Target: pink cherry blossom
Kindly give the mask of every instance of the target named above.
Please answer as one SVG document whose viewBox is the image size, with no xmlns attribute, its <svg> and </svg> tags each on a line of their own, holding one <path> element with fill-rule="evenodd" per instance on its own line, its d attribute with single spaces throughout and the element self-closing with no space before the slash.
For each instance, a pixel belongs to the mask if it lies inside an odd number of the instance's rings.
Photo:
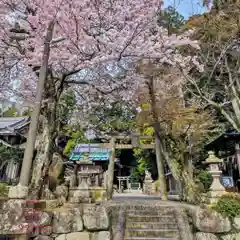
<svg viewBox="0 0 240 240">
<path fill-rule="evenodd" d="M 118 60 L 127 57 L 136 60 L 146 58 L 158 59 L 162 62 L 166 62 L 170 64 L 180 64 L 188 67 L 191 58 L 187 58 L 176 52 L 173 48 L 179 45 L 191 45 L 198 48 L 197 43 L 189 39 L 189 32 L 179 36 L 177 35 L 168 36 L 166 29 L 158 26 L 156 22 L 157 18 L 157 11 L 160 9 L 162 2 L 158 0 L 73 0 L 53 0 L 49 1 L 43 0 L 0 0 L 0 51 L 1 61 L 7 61 L 14 65 L 21 66 L 21 77 L 24 81 L 21 86 L 28 89 L 26 86 L 34 85 L 37 79 L 27 66 L 40 66 L 42 55 L 44 39 L 47 26 L 50 21 L 55 20 L 54 34 L 52 38 L 57 41 L 52 43 L 49 64 L 52 74 L 56 77 L 68 76 L 82 69 L 108 61 Z M 55 39 L 63 39 L 59 42 Z M 12 69 L 13 73 L 17 69 Z"/>
</svg>

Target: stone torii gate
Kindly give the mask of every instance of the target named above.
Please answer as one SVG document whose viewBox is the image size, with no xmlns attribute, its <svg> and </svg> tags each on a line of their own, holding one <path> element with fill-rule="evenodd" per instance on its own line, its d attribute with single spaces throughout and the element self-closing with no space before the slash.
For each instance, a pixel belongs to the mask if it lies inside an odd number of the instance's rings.
<svg viewBox="0 0 240 240">
<path fill-rule="evenodd" d="M 121 187 L 122 181 L 126 181 L 127 183 L 127 188 L 129 192 L 130 190 L 130 186 L 128 185 L 130 185 L 129 181 L 130 183 L 130 178 L 132 177 L 128 176 L 118 176 L 117 178 L 119 182 L 119 192 L 121 192 Z"/>
<path fill-rule="evenodd" d="M 113 191 L 114 169 L 115 151 L 117 149 L 131 149 L 135 148 L 148 149 L 156 149 L 155 144 L 156 143 L 146 144 L 140 144 L 140 140 L 152 140 L 155 138 L 151 136 L 144 136 L 137 134 L 132 134 L 131 136 L 125 135 L 112 136 L 110 143 L 104 144 L 105 147 L 110 148 L 112 149 L 108 167 L 108 172 L 107 191 L 107 198 L 108 200 L 112 199 Z M 131 140 L 131 144 L 123 144 L 117 143 L 117 140 Z"/>
</svg>

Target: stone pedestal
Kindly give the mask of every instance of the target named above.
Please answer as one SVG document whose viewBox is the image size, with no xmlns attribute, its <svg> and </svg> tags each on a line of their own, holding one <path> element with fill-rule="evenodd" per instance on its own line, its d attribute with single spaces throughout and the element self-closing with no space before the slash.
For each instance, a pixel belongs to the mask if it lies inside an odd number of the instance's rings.
<svg viewBox="0 0 240 240">
<path fill-rule="evenodd" d="M 146 181 L 145 180 L 144 185 L 143 193 L 146 194 L 150 195 L 153 194 L 153 188 L 152 181 Z M 154 191 L 155 193 L 155 190 Z"/>
<path fill-rule="evenodd" d="M 9 188 L 8 198 L 9 197 L 11 199 L 24 199 L 28 197 L 29 188 L 26 186 L 24 186 L 19 183 L 17 186 L 13 186 Z"/>
<path fill-rule="evenodd" d="M 101 187 L 91 187 L 90 189 L 91 193 L 91 197 L 93 202 L 99 202 L 106 201 L 107 199 L 107 192 L 105 188 Z"/>
<path fill-rule="evenodd" d="M 143 190 L 144 194 L 148 194 L 148 195 L 152 194 L 153 186 L 153 181 L 150 173 L 148 173 L 150 172 L 146 170 L 145 173 L 144 185 Z"/>
<path fill-rule="evenodd" d="M 88 179 L 88 175 L 84 176 L 82 174 L 81 181 L 81 182 L 77 188 L 70 188 L 69 197 L 69 201 L 72 203 L 87 203 L 91 202 L 91 192 L 89 188 Z"/>
<path fill-rule="evenodd" d="M 213 178 L 213 180 L 212 185 L 211 185 L 209 194 L 210 198 L 210 203 L 215 203 L 219 197 L 220 197 L 225 193 L 226 193 L 225 189 L 220 182 L 220 177 L 222 173 L 222 172 L 219 168 L 219 164 L 220 164 L 224 161 L 216 157 L 213 151 L 208 151 L 209 157 L 205 160 L 205 164 L 209 165 L 209 171 L 211 174 Z"/>
</svg>

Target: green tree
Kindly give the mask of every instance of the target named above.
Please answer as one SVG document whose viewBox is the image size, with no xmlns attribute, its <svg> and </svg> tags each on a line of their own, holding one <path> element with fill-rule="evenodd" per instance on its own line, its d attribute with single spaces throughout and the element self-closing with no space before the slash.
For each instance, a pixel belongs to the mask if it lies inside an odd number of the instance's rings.
<svg viewBox="0 0 240 240">
<path fill-rule="evenodd" d="M 120 102 L 116 102 L 109 108 L 103 108 L 99 106 L 92 110 L 88 112 L 87 117 L 83 120 L 88 122 L 87 128 L 83 127 L 80 122 L 71 124 L 66 124 L 63 128 L 64 133 L 71 137 L 65 148 L 64 153 L 69 154 L 78 143 L 88 143 L 89 141 L 85 136 L 84 131 L 90 128 L 98 135 L 102 136 L 104 134 L 108 135 L 121 133 L 128 132 L 133 128 L 135 121 L 135 114 L 132 109 L 125 105 Z M 62 109 L 61 110 L 62 115 L 60 116 L 66 121 L 71 116 L 74 111 L 81 111 L 81 107 L 76 105 L 76 100 L 71 97 L 72 92 L 64 97 L 61 104 Z M 89 142 L 94 142 L 95 140 L 93 139 Z M 64 106 L 67 106 L 67 109 L 64 109 Z"/>
<path fill-rule="evenodd" d="M 2 144 L 0 146 L 0 170 L 3 168 L 8 161 L 18 161 L 22 160 L 24 150 L 16 147 L 9 147 Z M 9 107 L 6 111 L 5 110 L 2 114 L 3 117 L 15 117 L 20 116 L 16 107 L 12 106 L 13 107 Z"/>
<path fill-rule="evenodd" d="M 135 175 L 139 177 L 140 178 L 142 178 L 142 176 L 145 176 L 145 170 L 149 170 L 152 174 L 153 179 L 157 178 L 158 177 L 158 173 L 156 163 L 156 155 L 155 151 L 156 150 L 135 148 L 134 151 L 134 155 L 137 160 L 138 164 L 138 165 L 135 171 Z M 152 136 L 154 140 L 154 131 L 153 127 L 149 127 L 148 123 L 144 126 L 139 125 L 139 123 L 138 122 L 138 127 L 141 132 L 142 135 L 145 136 Z M 140 143 L 143 144 L 153 143 L 152 140 L 140 140 Z"/>
<path fill-rule="evenodd" d="M 196 71 L 192 70 L 191 74 L 185 76 L 188 83 L 187 86 L 188 92 L 191 99 L 195 98 L 195 101 L 200 101 L 203 106 L 216 112 L 221 120 L 224 124 L 226 128 L 232 128 L 240 132 L 240 91 L 239 70 L 240 64 L 239 43 L 240 23 L 239 19 L 240 7 L 239 1 L 234 3 L 230 1 L 223 4 L 220 11 L 215 11 L 213 8 L 210 12 L 203 15 L 194 17 L 184 27 L 195 28 L 195 38 L 201 41 L 201 50 L 198 55 L 198 60 L 202 66 L 203 72 Z"/>
<path fill-rule="evenodd" d="M 30 107 L 28 108 L 27 109 L 23 111 L 22 116 L 31 116 L 32 109 Z"/>
<path fill-rule="evenodd" d="M 20 116 L 20 115 L 16 107 L 12 106 L 13 107 L 10 107 L 5 111 L 2 113 L 2 116 L 5 117 L 16 117 Z"/>
<path fill-rule="evenodd" d="M 149 90 L 148 83 L 145 89 L 144 88 L 139 91 L 140 95 L 139 97 L 142 110 L 139 115 L 139 123 L 148 127 L 153 125 L 154 134 L 158 134 L 160 141 L 161 164 L 161 168 L 167 163 L 175 179 L 181 182 L 184 190 L 182 196 L 185 200 L 193 202 L 196 200 L 199 195 L 193 172 L 194 168 L 191 160 L 191 156 L 197 154 L 205 142 L 207 137 L 214 127 L 214 118 L 209 111 L 201 108 L 201 105 L 197 105 L 190 102 L 186 103 L 183 90 L 184 90 L 182 78 L 180 78 L 180 71 L 173 67 L 164 65 L 163 66 L 150 64 L 142 65 L 142 71 L 153 76 L 153 83 L 155 87 Z M 160 188 L 165 179 L 163 168 L 160 172 L 158 169 L 160 184 Z M 150 100 L 154 94 L 154 103 Z M 191 144 L 191 152 L 188 150 Z"/>
<path fill-rule="evenodd" d="M 78 108 L 76 95 L 73 89 L 69 88 L 62 95 L 57 106 L 57 107 L 58 129 L 59 133 L 67 136 L 70 138 L 67 143 L 65 147 L 64 152 L 65 155 L 69 155 L 73 150 L 75 146 L 79 143 L 84 143 L 88 142 L 84 134 L 84 131 L 81 125 L 76 119 L 74 121 L 74 113 L 78 111 L 79 110 Z"/>
<path fill-rule="evenodd" d="M 90 123 L 93 127 L 97 133 L 102 133 L 112 135 L 110 134 L 128 133 L 134 128 L 135 124 L 136 111 L 132 109 L 132 108 L 125 104 L 120 102 L 116 102 L 109 108 L 104 108 L 99 107 L 92 112 L 89 119 L 90 119 Z"/>
<path fill-rule="evenodd" d="M 16 162 L 21 161 L 21 160 L 23 156 L 24 150 L 22 149 L 17 148 L 13 148 L 2 145 L 0 145 L 0 171 L 8 161 L 14 161 Z"/>
<path fill-rule="evenodd" d="M 61 96 L 59 101 L 57 105 L 57 113 L 58 131 L 62 131 L 65 126 L 65 129 L 71 119 L 75 110 L 77 109 L 76 106 L 77 102 L 76 98 L 75 93 L 72 89 L 67 89 Z"/>
<path fill-rule="evenodd" d="M 84 131 L 79 127 L 81 126 L 75 125 L 70 125 L 70 127 L 68 129 L 68 135 L 70 138 L 67 143 L 64 150 L 64 154 L 69 155 L 73 150 L 78 143 L 86 143 L 88 142 L 84 134 Z"/>
<path fill-rule="evenodd" d="M 172 6 L 169 6 L 159 13 L 158 24 L 163 27 L 167 29 L 169 34 L 170 35 L 174 33 L 178 33 L 181 27 L 184 25 L 185 21 L 183 16 Z"/>
</svg>

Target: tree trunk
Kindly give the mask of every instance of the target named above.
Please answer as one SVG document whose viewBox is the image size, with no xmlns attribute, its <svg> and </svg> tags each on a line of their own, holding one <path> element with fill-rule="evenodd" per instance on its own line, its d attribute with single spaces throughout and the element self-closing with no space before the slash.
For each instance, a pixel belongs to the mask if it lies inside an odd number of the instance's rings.
<svg viewBox="0 0 240 240">
<path fill-rule="evenodd" d="M 149 93 L 151 101 L 152 114 L 153 118 L 154 126 L 155 137 L 156 151 L 156 159 L 158 171 L 158 174 L 160 183 L 161 199 L 165 201 L 166 200 L 168 199 L 167 192 L 167 187 L 166 180 L 164 172 L 164 164 L 163 151 L 164 151 L 162 143 L 160 137 L 160 127 L 158 119 L 156 110 L 157 108 L 156 104 L 156 100 L 154 86 L 154 80 L 153 75 L 150 79 L 148 86 L 149 88 Z"/>
<path fill-rule="evenodd" d="M 179 199 L 180 201 L 184 201 L 184 184 L 182 180 L 178 180 L 178 185 L 179 195 Z"/>
<path fill-rule="evenodd" d="M 189 169 L 189 166 L 188 161 L 181 160 L 182 164 L 178 166 L 175 162 L 175 165 L 173 159 L 172 161 L 166 150 L 163 151 L 164 157 L 164 158 L 167 162 L 171 170 L 173 177 L 178 181 L 179 187 L 179 196 L 180 200 L 189 202 L 194 203 L 199 202 L 200 200 L 200 192 L 196 183 L 194 182 L 193 175 L 191 175 L 191 169 Z M 175 170 L 177 165 L 177 171 Z M 190 170 L 190 175 L 189 173 Z"/>
<path fill-rule="evenodd" d="M 236 124 L 238 127 L 238 129 L 235 129 L 239 131 L 240 127 L 240 103 L 236 97 L 232 100 L 232 102 L 233 110 L 235 114 L 234 113 L 236 120 Z"/>
<path fill-rule="evenodd" d="M 53 192 L 58 182 L 58 178 L 63 168 L 62 158 L 58 151 L 55 141 L 58 135 L 57 126 L 57 121 L 56 110 L 58 101 L 62 92 L 62 88 L 57 88 L 55 84 L 56 84 L 56 79 L 48 79 L 48 86 L 45 87 L 45 104 L 42 108 L 43 118 L 44 118 L 43 125 L 42 134 L 41 134 L 36 156 L 33 165 L 33 170 L 31 182 L 31 186 L 32 192 L 40 198 L 42 197 L 42 192 L 49 187 Z"/>
<path fill-rule="evenodd" d="M 192 167 L 189 163 L 189 156 L 188 154 L 184 154 L 183 152 L 185 148 L 185 144 L 180 142 L 178 145 L 180 149 L 179 159 L 181 163 L 180 169 L 181 169 L 179 178 L 182 183 L 182 188 L 183 186 L 182 192 L 182 196 L 184 201 L 191 203 L 196 203 L 199 201 L 200 193 L 198 190 L 198 187 L 194 180 L 193 175 L 193 171 Z M 181 153 L 182 151 L 182 155 Z"/>
<path fill-rule="evenodd" d="M 201 196 L 201 192 L 200 192 L 198 187 L 193 178 L 189 177 L 189 174 L 187 169 L 184 169 L 182 174 L 183 188 L 184 195 L 184 199 L 186 202 L 193 203 L 195 204 L 200 202 Z"/>
</svg>

